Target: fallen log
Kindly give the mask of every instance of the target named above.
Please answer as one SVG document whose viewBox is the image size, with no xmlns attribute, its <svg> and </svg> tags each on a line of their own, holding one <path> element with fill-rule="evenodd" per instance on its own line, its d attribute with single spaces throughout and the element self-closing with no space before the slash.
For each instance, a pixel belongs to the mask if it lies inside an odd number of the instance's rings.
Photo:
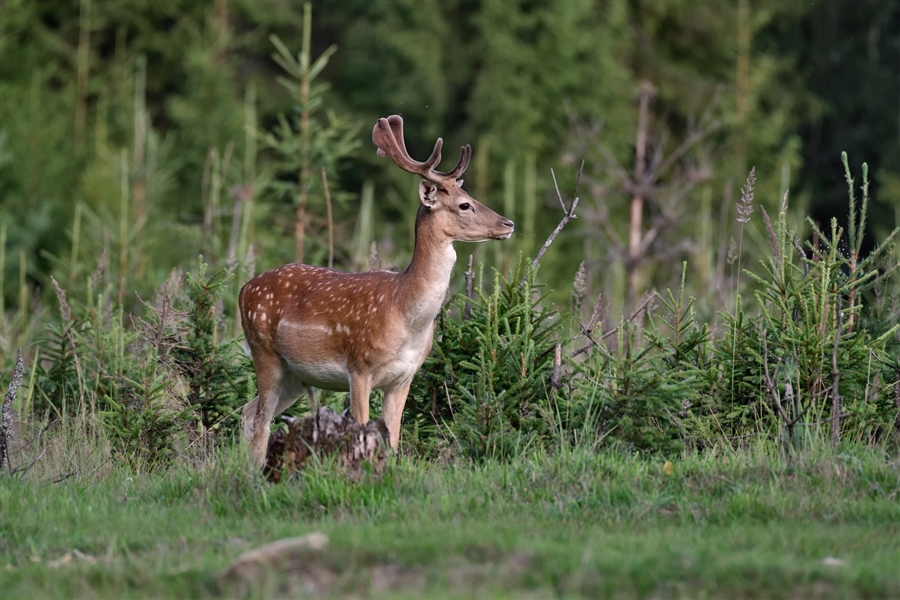
<svg viewBox="0 0 900 600">
<path fill-rule="evenodd" d="M 332 457 L 335 462 L 342 467 L 353 470 L 359 469 L 363 463 L 369 463 L 376 472 L 380 470 L 386 459 L 389 448 L 389 432 L 382 418 L 376 419 L 363 426 L 358 423 L 348 409 L 339 414 L 329 408 L 319 407 L 313 415 L 297 419 L 286 417 L 287 429 L 273 432 L 268 443 L 264 473 L 271 482 L 279 482 L 305 466 L 310 459 L 323 459 Z"/>
</svg>

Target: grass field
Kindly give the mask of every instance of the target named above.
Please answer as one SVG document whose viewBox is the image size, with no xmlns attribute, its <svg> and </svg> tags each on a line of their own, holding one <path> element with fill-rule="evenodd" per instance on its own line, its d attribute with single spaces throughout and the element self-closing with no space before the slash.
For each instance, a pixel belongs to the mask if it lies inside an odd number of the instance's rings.
<svg viewBox="0 0 900 600">
<path fill-rule="evenodd" d="M 663 461 L 581 448 L 552 455 L 536 453 L 507 464 L 438 463 L 398 456 L 381 475 L 365 474 L 352 480 L 323 466 L 285 484 L 271 485 L 246 469 L 237 450 L 195 463 L 185 460 L 165 473 L 136 474 L 105 460 L 76 440 L 57 444 L 25 476 L 0 479 L 0 572 L 3 600 L 16 598 L 291 597 L 407 597 L 900 598 L 900 462 L 876 450 L 809 451 L 788 462 L 773 448 L 710 452 Z M 218 582 L 219 574 L 240 554 L 270 541 L 314 532 L 327 534 L 330 545 L 255 587 L 245 590 Z"/>
</svg>

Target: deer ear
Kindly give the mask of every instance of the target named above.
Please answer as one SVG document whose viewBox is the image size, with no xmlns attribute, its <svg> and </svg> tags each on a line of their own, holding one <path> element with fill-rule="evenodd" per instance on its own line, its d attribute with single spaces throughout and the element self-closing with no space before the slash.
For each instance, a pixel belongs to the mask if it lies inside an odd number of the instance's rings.
<svg viewBox="0 0 900 600">
<path fill-rule="evenodd" d="M 464 180 L 462 179 L 458 179 L 457 182 L 457 186 L 460 188 L 462 188 L 464 183 Z"/>
<path fill-rule="evenodd" d="M 431 182 L 422 179 L 419 184 L 419 196 L 422 204 L 429 208 L 433 208 L 436 204 L 437 186 Z"/>
</svg>

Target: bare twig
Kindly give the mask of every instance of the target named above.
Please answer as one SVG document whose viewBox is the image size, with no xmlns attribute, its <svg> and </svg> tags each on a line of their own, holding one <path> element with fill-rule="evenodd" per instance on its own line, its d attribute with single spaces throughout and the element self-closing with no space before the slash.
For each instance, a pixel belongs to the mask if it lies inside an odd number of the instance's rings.
<svg viewBox="0 0 900 600">
<path fill-rule="evenodd" d="M 599 342 L 609 337 L 618 331 L 621 324 L 604 332 L 598 339 L 594 339 L 589 329 L 584 329 L 583 333 L 575 337 L 586 337 L 589 341 L 589 343 L 571 353 L 569 358 L 573 358 L 587 351 L 594 345 L 600 347 Z M 644 299 L 638 307 L 627 317 L 622 322 L 622 324 L 632 321 L 640 315 L 654 298 L 656 296 L 652 293 L 646 295 Z"/>
<path fill-rule="evenodd" d="M 450 409 L 451 417 L 454 413 L 454 410 L 452 406 L 452 402 L 446 380 L 445 382 L 444 380 L 443 385 L 448 403 L 449 411 Z"/>
<path fill-rule="evenodd" d="M 584 161 L 582 161 L 576 181 L 571 203 L 567 210 L 561 196 L 556 180 L 554 171 L 551 168 L 551 174 L 553 178 L 556 191 L 564 212 L 564 216 L 547 239 L 535 257 L 531 265 L 532 270 L 536 268 L 543 255 L 551 244 L 569 221 L 570 219 L 575 218 L 575 210 L 579 201 L 577 194 L 584 168 Z M 527 275 L 520 282 L 524 285 Z"/>
<path fill-rule="evenodd" d="M 629 212 L 629 220 L 628 251 L 626 263 L 626 305 L 631 305 L 634 299 L 639 277 L 639 265 L 641 261 L 640 251 L 642 235 L 644 205 L 647 198 L 653 192 L 647 184 L 646 155 L 648 131 L 649 107 L 650 102 L 657 93 L 656 88 L 650 83 L 646 81 L 641 84 L 638 124 L 638 128 L 636 133 L 634 166 L 631 181 L 631 197 Z"/>
<path fill-rule="evenodd" d="M 0 469 L 1 471 L 4 467 L 11 470 L 11 463 L 9 454 L 10 448 L 9 443 L 14 438 L 12 406 L 16 396 L 23 374 L 24 368 L 24 360 L 21 350 L 17 350 L 17 357 L 11 380 L 0 411 Z"/>
<path fill-rule="evenodd" d="M 77 470 L 73 470 L 63 474 L 59 475 L 48 483 L 54 484 L 59 483 L 71 477 L 76 474 L 77 474 Z"/>
<path fill-rule="evenodd" d="M 661 177 L 681 158 L 693 147 L 710 135 L 722 127 L 723 123 L 718 120 L 711 122 L 706 128 L 692 131 L 686 139 L 646 178 L 646 186 L 653 186 L 657 180 Z"/>
<path fill-rule="evenodd" d="M 665 411 L 666 411 L 667 415 L 676 427 L 682 440 L 686 440 L 687 437 L 681 424 L 679 420 L 675 416 L 669 409 L 664 407 Z"/>
<path fill-rule="evenodd" d="M 39 455 L 26 465 L 20 466 L 10 472 L 17 475 L 21 474 L 25 474 L 43 457 L 46 452 L 46 448 L 41 450 Z"/>
<path fill-rule="evenodd" d="M 668 212 L 669 207 L 680 205 L 686 196 L 708 177 L 706 170 L 693 171 L 690 155 L 693 150 L 708 140 L 711 134 L 722 127 L 722 122 L 711 118 L 713 106 L 718 102 L 710 102 L 701 118 L 690 120 L 688 134 L 668 156 L 665 149 L 669 146 L 668 134 L 665 130 L 654 136 L 650 108 L 656 89 L 648 82 L 644 82 L 639 89 L 639 105 L 633 166 L 630 170 L 625 168 L 602 140 L 594 139 L 590 146 L 598 156 L 602 172 L 613 180 L 615 188 L 630 197 L 628 232 L 621 237 L 611 225 L 603 207 L 598 207 L 588 217 L 595 228 L 603 230 L 613 253 L 619 256 L 625 265 L 625 306 L 633 305 L 642 289 L 642 268 L 658 259 L 652 248 L 671 229 L 670 224 L 681 220 L 677 214 L 665 214 L 647 230 L 646 203 L 652 200 L 655 208 Z M 600 129 L 582 124 L 581 128 L 594 138 L 598 137 Z M 668 190 L 672 183 L 664 183 L 668 179 L 677 184 L 675 190 Z M 666 256 L 671 254 L 672 244 L 666 244 Z"/>
<path fill-rule="evenodd" d="M 36 434 L 29 440 L 20 446 L 19 451 L 23 452 L 29 449 L 36 442 L 54 425 L 59 422 L 59 417 L 48 419 L 48 421 L 37 434 Z M 17 472 L 23 468 L 19 467 L 12 472 Z"/>
<path fill-rule="evenodd" d="M 230 412 L 222 417 L 216 422 L 206 429 L 198 438 L 191 442 L 185 447 L 185 451 L 191 448 L 201 441 L 205 441 L 209 433 L 216 430 L 221 424 L 234 415 L 243 410 L 244 406 L 239 406 L 239 407 Z"/>
<path fill-rule="evenodd" d="M 784 422 L 786 428 L 788 433 L 788 438 L 792 444 L 796 442 L 794 430 L 797 423 L 803 419 L 813 403 L 808 403 L 805 408 L 801 406 L 798 396 L 794 395 L 790 381 L 786 381 L 785 400 L 793 399 L 794 408 L 793 409 L 794 417 L 789 416 L 783 405 L 775 382 L 770 375 L 768 363 L 768 349 L 766 331 L 762 329 L 763 355 L 763 360 L 765 380 L 765 384 L 772 396 L 777 412 Z M 779 359 L 778 366 L 780 367 L 781 359 Z"/>
</svg>

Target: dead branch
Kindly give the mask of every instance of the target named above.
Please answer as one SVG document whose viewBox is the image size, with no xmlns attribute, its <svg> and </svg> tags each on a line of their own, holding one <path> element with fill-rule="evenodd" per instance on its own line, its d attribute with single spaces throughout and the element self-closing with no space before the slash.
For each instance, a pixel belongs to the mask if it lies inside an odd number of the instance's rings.
<svg viewBox="0 0 900 600">
<path fill-rule="evenodd" d="M 551 169 L 551 173 L 558 198 L 564 212 L 564 216 L 547 239 L 533 260 L 530 268 L 534 270 L 548 248 L 569 221 L 570 219 L 575 218 L 575 210 L 579 201 L 577 194 L 584 168 L 584 161 L 582 161 L 578 174 L 575 185 L 570 205 L 567 209 L 562 199 L 553 169 Z M 528 275 L 526 275 L 521 282 L 523 285 Z"/>
<path fill-rule="evenodd" d="M 602 333 L 599 339 L 594 339 L 591 331 L 592 327 L 589 329 L 581 324 L 583 330 L 581 334 L 572 339 L 585 336 L 588 339 L 589 343 L 571 353 L 569 358 L 573 358 L 590 350 L 592 346 L 600 347 L 600 342 L 617 332 L 621 326 L 621 324 Z M 651 301 L 655 298 L 655 294 L 651 293 L 646 295 L 644 299 L 638 307 L 627 317 L 621 322 L 624 324 L 632 321 L 644 312 Z"/>
</svg>

